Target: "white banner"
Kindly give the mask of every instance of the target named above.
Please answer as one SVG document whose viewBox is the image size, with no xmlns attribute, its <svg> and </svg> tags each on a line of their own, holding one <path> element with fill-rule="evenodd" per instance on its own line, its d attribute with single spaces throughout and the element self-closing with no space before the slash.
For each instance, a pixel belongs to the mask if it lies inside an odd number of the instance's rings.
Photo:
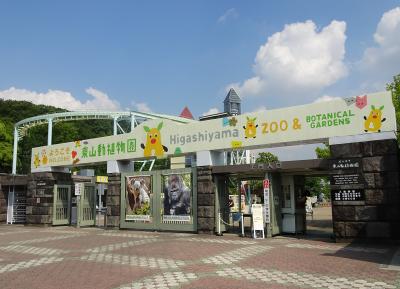
<svg viewBox="0 0 400 289">
<path fill-rule="evenodd" d="M 168 120 L 150 120 L 138 126 L 131 133 L 41 147 L 32 149 L 32 172 L 39 171 L 43 168 L 54 166 L 72 166 L 102 162 L 110 160 L 137 159 L 144 159 L 152 157 L 162 158 L 207 150 L 249 149 L 277 145 L 286 145 L 292 143 L 319 142 L 330 137 L 365 134 L 376 132 L 396 131 L 396 125 L 395 112 L 389 91 L 373 94 L 285 108 L 251 113 L 217 119 L 181 124 Z"/>
</svg>

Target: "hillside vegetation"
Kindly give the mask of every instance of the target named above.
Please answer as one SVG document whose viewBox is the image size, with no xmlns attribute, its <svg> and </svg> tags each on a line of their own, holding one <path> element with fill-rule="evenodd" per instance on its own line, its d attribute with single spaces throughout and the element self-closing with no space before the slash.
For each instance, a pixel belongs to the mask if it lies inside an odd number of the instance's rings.
<svg viewBox="0 0 400 289">
<path fill-rule="evenodd" d="M 13 134 L 14 124 L 23 119 L 39 115 L 67 111 L 62 109 L 50 106 L 40 105 L 35 105 L 29 102 L 23 101 L 18 101 L 4 100 L 0 99 L 0 173 L 11 173 L 12 163 L 13 139 Z M 111 135 L 113 131 L 113 125 L 111 120 L 89 120 L 85 121 L 76 121 L 64 122 L 53 124 L 53 144 L 67 142 L 76 140 L 93 138 Z M 27 174 L 30 170 L 30 165 L 31 151 L 32 147 L 42 146 L 47 144 L 47 125 L 42 125 L 29 129 L 27 134 L 23 139 L 19 141 L 17 168 L 17 173 L 22 174 Z"/>
</svg>

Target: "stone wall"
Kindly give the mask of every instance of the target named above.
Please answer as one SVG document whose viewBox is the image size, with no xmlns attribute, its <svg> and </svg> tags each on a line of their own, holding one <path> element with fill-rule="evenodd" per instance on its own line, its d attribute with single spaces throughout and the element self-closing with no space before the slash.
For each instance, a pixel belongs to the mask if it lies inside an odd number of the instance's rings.
<svg viewBox="0 0 400 289">
<path fill-rule="evenodd" d="M 42 173 L 35 173 L 31 174 L 28 181 L 27 190 L 26 224 L 45 225 L 52 225 L 53 213 L 53 206 L 54 184 L 72 185 L 71 176 L 69 173 L 50 172 L 44 172 Z"/>
<path fill-rule="evenodd" d="M 107 213 L 106 218 L 106 228 L 114 228 L 118 229 L 120 225 L 120 216 L 121 184 L 121 173 L 113 173 L 108 175 L 108 186 L 106 198 Z"/>
<path fill-rule="evenodd" d="M 1 183 L 0 184 L 0 223 L 5 223 L 7 220 L 7 204 L 6 195 L 3 191 Z"/>
<path fill-rule="evenodd" d="M 216 187 L 212 179 L 212 174 L 211 167 L 205 166 L 207 167 L 197 167 L 197 204 L 198 208 L 197 219 L 198 217 L 197 223 L 198 233 L 207 233 L 212 234 L 215 230 L 215 199 Z"/>
<path fill-rule="evenodd" d="M 348 238 L 400 239 L 400 202 L 399 179 L 399 154 L 398 145 L 396 140 L 381 140 L 365 142 L 335 145 L 330 146 L 333 161 L 342 160 L 350 158 L 359 158 L 360 165 L 356 173 L 362 177 L 362 185 L 352 185 L 364 191 L 364 196 L 362 200 L 354 201 L 338 201 L 332 200 L 333 208 L 333 218 L 334 232 L 337 239 Z M 348 169 L 332 171 L 332 174 L 348 174 Z M 347 189 L 352 186 L 337 186 L 331 185 L 331 189 Z"/>
</svg>

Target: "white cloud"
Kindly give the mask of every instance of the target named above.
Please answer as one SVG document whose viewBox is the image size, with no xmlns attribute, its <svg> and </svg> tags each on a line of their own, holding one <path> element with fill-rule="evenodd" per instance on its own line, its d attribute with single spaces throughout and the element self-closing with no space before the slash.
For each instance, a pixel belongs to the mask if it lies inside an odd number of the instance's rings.
<svg viewBox="0 0 400 289">
<path fill-rule="evenodd" d="M 62 108 L 73 111 L 76 110 L 109 110 L 113 111 L 120 110 L 120 106 L 118 102 L 109 98 L 107 94 L 91 87 L 86 89 L 86 93 L 92 96 L 93 98 L 86 101 L 82 102 L 75 98 L 70 92 L 58 90 L 49 90 L 43 93 L 24 89 L 20 89 L 13 87 L 0 91 L 0 98 L 7 100 L 28 101 L 37 104 L 49 105 L 52 106 Z"/>
<path fill-rule="evenodd" d="M 85 110 L 86 109 L 92 109 L 92 107 L 96 109 L 107 110 L 111 110 L 113 111 L 120 110 L 120 106 L 118 102 L 115 100 L 110 99 L 108 95 L 105 93 L 94 88 L 90 87 L 91 88 L 85 89 L 86 93 L 94 97 L 92 100 L 87 100 L 83 105 Z"/>
<path fill-rule="evenodd" d="M 238 14 L 235 8 L 230 8 L 222 15 L 218 18 L 217 22 L 220 23 L 225 23 L 228 19 L 232 18 L 234 19 L 238 17 Z"/>
<path fill-rule="evenodd" d="M 255 58 L 255 62 L 253 66 L 254 76 L 240 83 L 233 83 L 227 87 L 234 87 L 242 97 L 251 96 L 269 96 L 273 95 L 285 98 L 289 97 L 293 98 L 294 95 L 307 95 L 311 98 L 318 94 L 322 89 L 334 83 L 348 74 L 348 69 L 343 61 L 345 53 L 346 27 L 346 23 L 342 21 L 333 21 L 321 30 L 317 29 L 316 24 L 310 20 L 305 22 L 286 25 L 282 31 L 276 33 L 269 37 L 266 43 L 259 48 Z M 312 92 L 314 96 L 310 95 Z"/>
<path fill-rule="evenodd" d="M 343 99 L 339 97 L 330 96 L 328 95 L 324 95 L 318 98 L 314 101 L 315 103 L 324 102 L 330 101 L 338 99 Z"/>
<path fill-rule="evenodd" d="M 141 112 L 148 113 L 149 113 L 153 112 L 151 108 L 149 107 L 147 103 L 141 102 L 135 103 L 137 102 L 132 102 L 132 104 L 134 108 L 134 110 Z"/>
<path fill-rule="evenodd" d="M 357 64 L 365 81 L 365 83 L 361 85 L 375 90 L 377 84 L 381 85 L 379 89 L 384 89 L 384 83 L 390 80 L 392 76 L 399 72 L 400 62 L 400 7 L 397 7 L 384 13 L 379 22 L 373 37 L 376 44 L 375 46 L 369 47 L 364 51 L 363 59 Z"/>
<path fill-rule="evenodd" d="M 215 108 L 210 108 L 208 111 L 203 113 L 202 115 L 204 116 L 214 114 L 219 113 L 219 109 L 214 107 Z"/>
<path fill-rule="evenodd" d="M 255 112 L 259 112 L 267 110 L 267 107 L 263 105 L 259 106 L 253 111 Z"/>
</svg>

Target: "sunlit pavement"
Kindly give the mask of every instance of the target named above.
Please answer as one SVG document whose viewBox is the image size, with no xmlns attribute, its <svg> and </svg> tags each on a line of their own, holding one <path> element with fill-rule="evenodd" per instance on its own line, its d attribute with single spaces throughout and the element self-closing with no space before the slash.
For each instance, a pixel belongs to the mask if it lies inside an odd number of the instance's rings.
<svg viewBox="0 0 400 289">
<path fill-rule="evenodd" d="M 222 237 L 207 235 L 113 230 L 106 230 L 95 228 L 86 228 L 60 227 L 46 228 L 6 225 L 1 225 L 0 230 L 0 288 L 26 289 L 43 288 L 197 288 L 400 288 L 400 268 L 397 261 L 394 257 L 398 247 L 394 245 L 369 245 L 335 243 L 294 237 L 278 237 L 262 240 L 255 240 L 226 234 Z"/>
</svg>

